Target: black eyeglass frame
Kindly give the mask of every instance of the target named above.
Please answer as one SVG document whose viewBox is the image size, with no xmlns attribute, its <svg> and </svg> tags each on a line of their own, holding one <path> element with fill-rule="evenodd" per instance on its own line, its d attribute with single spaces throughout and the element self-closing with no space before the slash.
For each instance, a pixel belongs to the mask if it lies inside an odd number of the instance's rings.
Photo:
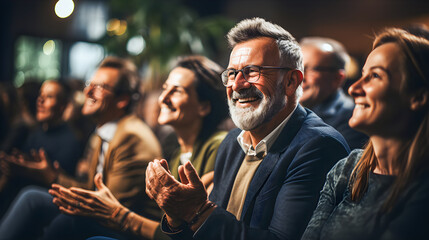
<svg viewBox="0 0 429 240">
<path fill-rule="evenodd" d="M 261 69 L 272 69 L 287 70 L 289 71 L 295 69 L 293 68 L 287 67 L 267 66 L 247 65 L 249 66 L 246 66 L 241 69 L 232 69 L 234 68 L 225 69 L 221 74 L 221 76 L 222 82 L 225 87 L 229 87 L 230 86 L 235 82 L 238 72 L 241 72 L 245 80 L 250 83 L 254 83 L 257 82 L 260 78 L 261 73 Z M 250 80 L 250 81 L 246 79 L 245 69 L 249 69 L 253 67 L 258 69 L 258 77 L 254 79 L 257 79 L 255 80 Z M 229 71 L 233 71 L 234 75 L 234 80 L 233 82 L 232 80 L 230 84 L 228 84 L 230 81 L 228 75 Z"/>
</svg>

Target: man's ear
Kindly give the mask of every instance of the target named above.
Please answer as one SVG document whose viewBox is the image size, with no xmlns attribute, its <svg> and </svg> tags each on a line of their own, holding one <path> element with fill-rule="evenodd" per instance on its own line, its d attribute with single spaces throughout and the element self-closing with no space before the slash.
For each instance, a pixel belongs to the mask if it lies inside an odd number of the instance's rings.
<svg viewBox="0 0 429 240">
<path fill-rule="evenodd" d="M 421 89 L 419 90 L 411 96 L 410 101 L 410 106 L 411 110 L 416 111 L 418 111 L 427 106 L 429 99 L 429 94 L 428 90 L 424 89 Z"/>
<path fill-rule="evenodd" d="M 294 95 L 296 90 L 301 83 L 303 79 L 303 73 L 299 70 L 298 70 L 294 69 L 296 70 L 291 70 L 288 74 L 284 74 L 287 79 L 285 82 L 285 88 L 286 94 L 287 96 L 291 96 Z"/>
<path fill-rule="evenodd" d="M 130 96 L 126 95 L 123 95 L 116 98 L 118 99 L 116 105 L 118 109 L 123 109 L 127 107 L 130 102 Z"/>
<path fill-rule="evenodd" d="M 346 74 L 345 70 L 342 69 L 338 70 L 335 74 L 335 78 L 332 84 L 333 84 L 332 88 L 335 89 L 337 89 L 341 87 L 346 79 Z"/>
<path fill-rule="evenodd" d="M 198 106 L 198 112 L 201 117 L 204 117 L 208 115 L 211 111 L 211 105 L 209 101 L 204 101 L 206 102 L 200 102 Z"/>
</svg>

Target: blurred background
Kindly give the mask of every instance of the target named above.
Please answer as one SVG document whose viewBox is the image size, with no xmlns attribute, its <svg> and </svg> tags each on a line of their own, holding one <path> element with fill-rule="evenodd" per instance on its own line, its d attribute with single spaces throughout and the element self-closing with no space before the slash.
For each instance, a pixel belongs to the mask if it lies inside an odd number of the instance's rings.
<svg viewBox="0 0 429 240">
<path fill-rule="evenodd" d="M 293 34 L 298 40 L 303 37 L 316 35 L 333 38 L 343 43 L 354 59 L 354 67 L 350 68 L 350 79 L 357 78 L 366 56 L 370 51 L 373 34 L 387 26 L 405 27 L 415 23 L 429 24 L 429 1 L 425 0 L 280 0 L 216 0 L 24 0 L 3 0 L 0 4 L 0 22 L 3 27 L 0 43 L 0 59 L 1 63 L 0 82 L 12 82 L 17 88 L 27 81 L 43 81 L 47 79 L 73 79 L 88 80 L 97 65 L 106 54 L 132 58 L 138 66 L 143 77 L 145 88 L 152 89 L 158 88 L 165 79 L 171 63 L 177 56 L 187 54 L 204 54 L 226 67 L 229 51 L 226 44 L 225 35 L 232 26 L 241 19 L 259 16 L 278 24 Z"/>
</svg>

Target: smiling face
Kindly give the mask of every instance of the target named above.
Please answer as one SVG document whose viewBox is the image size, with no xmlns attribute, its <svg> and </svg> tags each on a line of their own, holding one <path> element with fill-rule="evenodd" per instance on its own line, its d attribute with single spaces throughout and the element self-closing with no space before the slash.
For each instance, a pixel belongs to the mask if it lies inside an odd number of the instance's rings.
<svg viewBox="0 0 429 240">
<path fill-rule="evenodd" d="M 245 80 L 241 72 L 238 73 L 234 82 L 231 86 L 227 87 L 227 91 L 228 103 L 232 120 L 240 128 L 244 130 L 251 130 L 256 128 L 262 124 L 268 121 L 282 109 L 286 104 L 286 98 L 284 92 L 284 84 L 282 80 L 285 72 L 277 69 L 262 69 L 258 82 L 250 83 Z M 264 37 L 243 42 L 236 45 L 231 54 L 228 69 L 241 69 L 249 65 L 264 66 L 275 66 L 280 67 L 280 57 L 278 48 L 274 39 Z"/>
<path fill-rule="evenodd" d="M 110 116 L 118 110 L 116 104 L 116 97 L 112 91 L 117 81 L 118 81 L 119 71 L 118 69 L 103 67 L 98 69 L 91 80 L 89 86 L 85 87 L 84 93 L 86 97 L 82 110 L 82 114 L 84 115 L 93 117 L 97 125 L 103 124 L 108 121 L 111 121 Z"/>
<path fill-rule="evenodd" d="M 409 119 L 412 114 L 409 105 L 409 101 L 400 92 L 400 85 L 401 81 L 404 76 L 403 63 L 404 56 L 399 47 L 394 43 L 386 43 L 374 49 L 369 55 L 362 71 L 362 77 L 349 88 L 349 93 L 354 99 L 356 104 L 353 115 L 349 121 L 350 126 L 369 135 L 382 134 L 394 134 L 400 131 L 406 130 Z"/>
<path fill-rule="evenodd" d="M 304 69 L 305 69 L 304 77 L 302 85 L 303 87 L 303 94 L 300 101 L 303 105 L 310 108 L 321 103 L 334 93 L 340 86 L 345 76 L 342 71 L 334 68 L 332 58 L 330 52 L 325 52 L 315 46 L 310 45 L 306 45 L 302 47 Z"/>
<path fill-rule="evenodd" d="M 195 75 L 191 70 L 181 67 L 177 67 L 171 71 L 166 81 L 163 86 L 163 91 L 160 96 L 158 102 L 161 109 L 158 119 L 158 123 L 162 125 L 167 124 L 172 126 L 177 129 L 184 129 L 193 124 L 201 124 L 203 117 L 209 113 L 204 110 L 204 105 L 199 102 L 194 84 L 195 80 Z"/>
<path fill-rule="evenodd" d="M 36 117 L 39 122 L 53 122 L 61 120 L 62 113 L 64 110 L 65 106 L 64 102 L 63 105 L 59 100 L 59 95 L 61 92 L 61 87 L 58 83 L 51 81 L 46 81 L 41 87 L 39 95 L 37 99 L 37 113 Z"/>
</svg>

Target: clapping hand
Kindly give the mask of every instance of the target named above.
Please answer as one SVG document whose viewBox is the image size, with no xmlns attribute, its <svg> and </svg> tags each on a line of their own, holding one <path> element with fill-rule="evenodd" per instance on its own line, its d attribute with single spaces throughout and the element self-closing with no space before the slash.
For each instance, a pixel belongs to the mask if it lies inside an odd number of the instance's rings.
<svg viewBox="0 0 429 240">
<path fill-rule="evenodd" d="M 114 227 L 118 227 L 119 224 L 115 218 L 113 213 L 121 208 L 124 208 L 105 185 L 102 181 L 102 174 L 98 173 L 94 178 L 94 182 L 98 190 L 96 191 L 87 190 L 75 187 L 66 188 L 58 184 L 53 184 L 49 192 L 54 198 L 53 203 L 57 205 L 60 211 L 67 214 L 80 216 L 95 217 L 105 224 Z"/>
<path fill-rule="evenodd" d="M 35 179 L 43 183 L 48 185 L 55 181 L 58 176 L 59 172 L 59 164 L 56 160 L 52 165 L 51 163 L 46 155 L 46 152 L 42 149 L 37 150 L 39 151 L 33 150 L 31 152 L 31 157 L 16 150 L 14 150 L 11 155 L 3 154 L 1 155 L 1 159 L 8 163 L 13 169 L 13 173 L 20 175 L 24 175 Z"/>
<path fill-rule="evenodd" d="M 202 182 L 191 163 L 187 162 L 184 166 L 179 166 L 179 174 L 181 182 L 177 181 L 168 170 L 168 165 L 165 159 L 159 160 L 156 159 L 149 164 L 146 171 L 146 192 L 148 196 L 155 200 L 161 209 L 165 211 L 170 224 L 173 226 L 177 226 L 184 222 L 189 223 L 202 206 L 207 205 L 208 200 L 206 191 Z"/>
</svg>

